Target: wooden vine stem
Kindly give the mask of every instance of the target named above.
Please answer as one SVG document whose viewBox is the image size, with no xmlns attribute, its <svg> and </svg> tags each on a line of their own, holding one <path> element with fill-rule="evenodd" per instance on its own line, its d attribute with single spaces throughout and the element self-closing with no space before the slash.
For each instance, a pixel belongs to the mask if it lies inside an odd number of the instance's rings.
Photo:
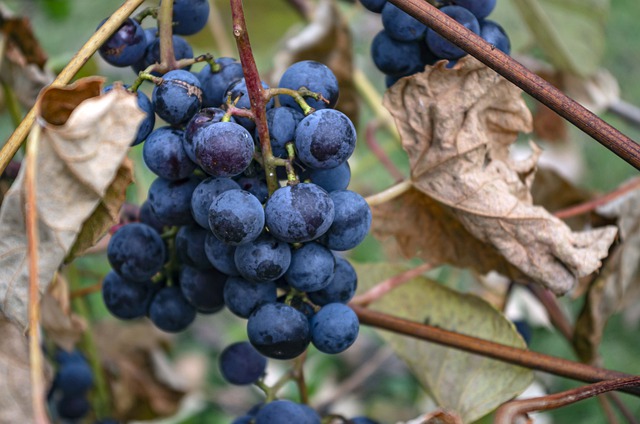
<svg viewBox="0 0 640 424">
<path fill-rule="evenodd" d="M 632 375 L 591 366 L 527 350 L 509 346 L 419 323 L 381 313 L 362 307 L 351 304 L 349 305 L 357 314 L 361 324 L 367 325 L 427 341 L 520 366 L 545 372 L 572 379 L 589 383 L 593 383 L 610 380 L 633 377 Z M 625 387 L 620 390 L 640 397 L 640 387 Z"/>
<path fill-rule="evenodd" d="M 640 145 L 567 96 L 542 78 L 532 72 L 521 64 L 451 18 L 424 0 L 388 0 L 393 4 L 417 19 L 486 65 L 560 115 L 640 171 Z"/>
</svg>

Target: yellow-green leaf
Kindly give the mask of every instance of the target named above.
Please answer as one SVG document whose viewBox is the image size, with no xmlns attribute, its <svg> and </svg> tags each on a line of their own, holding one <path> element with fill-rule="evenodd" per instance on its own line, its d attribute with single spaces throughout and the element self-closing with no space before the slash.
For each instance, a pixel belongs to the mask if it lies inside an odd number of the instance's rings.
<svg viewBox="0 0 640 424">
<path fill-rule="evenodd" d="M 501 404 L 523 392 L 532 381 L 532 372 L 527 369 L 404 336 L 384 331 L 379 332 L 407 364 L 419 381 L 441 407 L 457 412 L 464 422 L 472 422 L 487 414 Z M 454 291 L 426 278 L 418 277 L 397 288 L 370 305 L 372 309 L 410 320 L 421 322 L 444 329 L 524 349 L 525 343 L 510 322 L 499 312 L 479 297 Z M 389 264 L 355 264 L 361 290 L 366 290 L 381 281 L 405 271 L 405 267 Z"/>
</svg>

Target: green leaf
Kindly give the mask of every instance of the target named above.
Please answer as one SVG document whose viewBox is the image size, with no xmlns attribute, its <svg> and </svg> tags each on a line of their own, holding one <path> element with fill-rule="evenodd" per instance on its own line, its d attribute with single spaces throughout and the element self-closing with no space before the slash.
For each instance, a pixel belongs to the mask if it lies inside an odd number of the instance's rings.
<svg viewBox="0 0 640 424">
<path fill-rule="evenodd" d="M 605 25 L 608 12 L 609 0 L 511 0 L 535 39 L 535 44 L 541 48 L 547 59 L 559 70 L 567 71 L 577 75 L 586 76 L 590 75 L 598 69 L 603 55 L 605 44 Z"/>
<path fill-rule="evenodd" d="M 532 381 L 533 374 L 531 370 L 385 331 L 380 331 L 381 335 L 407 364 L 419 381 L 441 407 L 458 412 L 465 423 L 475 421 L 526 389 Z M 444 329 L 520 348 L 526 348 L 526 344 L 509 321 L 488 303 L 476 296 L 457 292 L 426 278 L 418 277 L 393 290 L 369 306 L 374 310 L 414 321 L 418 321 Z M 358 275 L 360 291 L 369 289 L 381 281 L 406 271 L 405 267 L 389 264 L 354 264 Z"/>
</svg>

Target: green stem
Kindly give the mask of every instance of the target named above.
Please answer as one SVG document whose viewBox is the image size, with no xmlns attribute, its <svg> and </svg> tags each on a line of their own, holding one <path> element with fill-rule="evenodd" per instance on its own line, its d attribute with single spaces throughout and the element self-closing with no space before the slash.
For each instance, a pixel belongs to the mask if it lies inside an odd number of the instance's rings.
<svg viewBox="0 0 640 424">
<path fill-rule="evenodd" d="M 321 93 L 313 92 L 302 86 L 299 90 L 295 90 L 286 88 L 271 88 L 266 91 L 266 97 L 267 101 L 278 95 L 287 95 L 292 97 L 301 108 L 305 116 L 310 114 L 315 111 L 304 99 L 304 97 L 310 97 L 316 100 L 320 100 L 326 103 L 330 102 L 323 97 Z"/>
<path fill-rule="evenodd" d="M 91 367 L 94 378 L 94 390 L 92 394 L 93 400 L 91 403 L 98 419 L 111 416 L 111 396 L 98 353 L 96 344 L 93 338 L 93 334 L 90 327 L 92 319 L 91 314 L 84 297 L 75 297 L 71 300 L 74 312 L 83 317 L 88 324 L 89 328 L 84 332 L 80 343 L 81 349 L 86 356 Z M 81 290 L 80 279 L 79 273 L 75 264 L 70 264 L 67 269 L 67 276 L 69 280 L 71 291 Z"/>
<path fill-rule="evenodd" d="M 5 103 L 9 112 L 14 128 L 17 128 L 20 124 L 22 120 L 23 112 L 18 101 L 14 91 L 10 86 L 3 81 L 2 84 L 5 99 Z"/>
<path fill-rule="evenodd" d="M 136 15 L 133 19 L 140 23 L 148 16 L 152 16 L 157 19 L 158 13 L 158 8 L 156 7 L 147 7 L 137 14 Z"/>
</svg>

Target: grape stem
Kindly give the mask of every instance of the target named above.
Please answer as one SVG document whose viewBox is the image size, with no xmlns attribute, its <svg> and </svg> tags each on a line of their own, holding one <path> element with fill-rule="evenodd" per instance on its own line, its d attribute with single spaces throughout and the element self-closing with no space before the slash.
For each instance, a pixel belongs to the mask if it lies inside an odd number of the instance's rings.
<svg viewBox="0 0 640 424">
<path fill-rule="evenodd" d="M 261 81 L 253 55 L 245 20 L 242 0 L 230 0 L 233 24 L 233 32 L 236 42 L 243 70 L 251 106 L 259 138 L 269 195 L 279 188 L 278 180 L 276 174 L 276 168 L 270 142 L 270 139 L 266 116 L 266 108 L 267 96 L 262 86 Z"/>
<path fill-rule="evenodd" d="M 585 364 L 510 346 L 458 333 L 378 312 L 360 306 L 350 305 L 358 316 L 360 323 L 366 325 L 423 340 L 516 365 L 553 374 L 564 377 L 590 383 L 632 377 L 632 375 L 624 373 L 591 366 Z M 640 397 L 640 387 L 627 387 L 620 390 Z"/>
<path fill-rule="evenodd" d="M 160 40 L 160 55 L 161 61 L 160 66 L 162 69 L 161 73 L 165 73 L 170 70 L 177 69 L 177 65 L 174 52 L 173 41 L 173 0 L 165 0 L 160 4 L 160 8 L 158 14 L 158 36 Z"/>
<path fill-rule="evenodd" d="M 429 3 L 422 0 L 390 0 L 388 1 L 415 18 L 489 67 L 570 122 L 637 169 L 640 169 L 640 145 L 567 96 L 545 80 L 529 70 L 521 64 L 451 18 Z"/>
<path fill-rule="evenodd" d="M 309 115 L 315 111 L 304 99 L 304 97 L 310 97 L 316 100 L 322 101 L 328 104 L 330 102 L 320 93 L 311 91 L 302 86 L 299 90 L 295 90 L 286 88 L 271 88 L 266 91 L 267 100 L 278 95 L 287 95 L 292 97 L 301 108 L 305 116 Z"/>
</svg>

